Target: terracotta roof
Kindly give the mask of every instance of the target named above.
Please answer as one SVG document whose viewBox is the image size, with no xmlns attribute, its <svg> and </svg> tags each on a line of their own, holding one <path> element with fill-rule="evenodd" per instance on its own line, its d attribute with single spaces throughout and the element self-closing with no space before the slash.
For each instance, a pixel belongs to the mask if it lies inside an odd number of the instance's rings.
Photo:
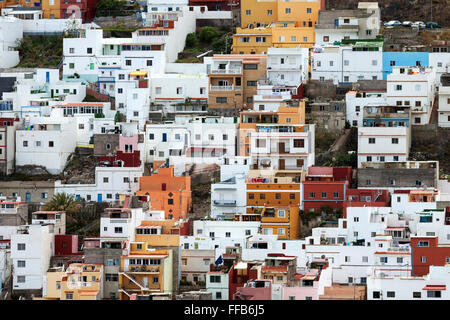
<svg viewBox="0 0 450 320">
<path fill-rule="evenodd" d="M 427 285 L 421 290 L 446 290 L 446 285 Z"/>
<path fill-rule="evenodd" d="M 309 167 L 307 171 L 307 176 L 333 176 L 333 167 Z"/>
</svg>

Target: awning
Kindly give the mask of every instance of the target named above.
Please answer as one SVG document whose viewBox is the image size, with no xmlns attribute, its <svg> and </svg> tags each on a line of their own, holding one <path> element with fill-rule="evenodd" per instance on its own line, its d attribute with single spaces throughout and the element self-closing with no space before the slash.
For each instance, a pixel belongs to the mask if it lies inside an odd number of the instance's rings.
<svg viewBox="0 0 450 320">
<path fill-rule="evenodd" d="M 233 268 L 236 270 L 247 269 L 247 263 L 241 262 L 240 262 Z"/>
<path fill-rule="evenodd" d="M 426 286 L 421 290 L 446 290 L 446 285 L 428 285 Z"/>
<path fill-rule="evenodd" d="M 130 75 L 133 76 L 146 76 L 147 74 L 147 72 L 145 71 L 134 71 L 136 72 L 131 72 Z"/>
<path fill-rule="evenodd" d="M 315 280 L 317 276 L 318 275 L 307 275 L 303 277 L 303 280 Z"/>
</svg>

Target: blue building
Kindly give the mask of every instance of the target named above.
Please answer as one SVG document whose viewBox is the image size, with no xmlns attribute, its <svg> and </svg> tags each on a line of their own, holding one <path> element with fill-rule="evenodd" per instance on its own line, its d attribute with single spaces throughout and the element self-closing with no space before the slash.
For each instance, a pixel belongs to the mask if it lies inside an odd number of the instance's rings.
<svg viewBox="0 0 450 320">
<path fill-rule="evenodd" d="M 402 106 L 380 106 L 376 107 L 366 106 L 363 111 L 363 127 L 410 127 L 411 112 L 410 107 Z"/>
<path fill-rule="evenodd" d="M 421 65 L 419 66 L 429 66 L 429 52 L 383 52 L 383 80 L 387 80 L 387 75 L 391 73 L 393 66 L 403 66 L 408 67 Z"/>
</svg>

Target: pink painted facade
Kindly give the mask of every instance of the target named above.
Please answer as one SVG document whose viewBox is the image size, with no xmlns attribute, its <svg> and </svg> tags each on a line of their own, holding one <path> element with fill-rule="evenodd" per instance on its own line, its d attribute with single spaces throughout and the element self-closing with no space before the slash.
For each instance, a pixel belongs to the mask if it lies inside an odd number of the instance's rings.
<svg viewBox="0 0 450 320">
<path fill-rule="evenodd" d="M 314 281 L 313 286 L 311 287 L 285 287 L 284 290 L 284 300 L 307 300 L 307 296 L 308 297 L 312 298 L 309 300 L 319 300 L 318 291 L 318 281 Z"/>
<path fill-rule="evenodd" d="M 233 296 L 233 300 L 272 300 L 272 288 L 270 280 L 251 280 L 246 283 L 244 287 L 239 287 L 236 292 Z"/>
<path fill-rule="evenodd" d="M 136 133 L 134 136 L 128 137 L 121 135 L 119 137 L 119 150 L 125 152 L 132 152 L 136 150 L 138 150 L 138 136 Z M 131 146 L 131 150 L 130 148 Z"/>
</svg>

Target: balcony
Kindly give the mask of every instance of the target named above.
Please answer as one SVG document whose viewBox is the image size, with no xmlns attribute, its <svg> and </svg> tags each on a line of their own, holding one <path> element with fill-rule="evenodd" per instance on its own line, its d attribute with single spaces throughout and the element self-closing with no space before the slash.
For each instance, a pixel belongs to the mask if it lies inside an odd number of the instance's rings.
<svg viewBox="0 0 450 320">
<path fill-rule="evenodd" d="M 236 206 L 236 200 L 214 200 L 213 202 L 215 206 L 231 207 Z"/>
<path fill-rule="evenodd" d="M 242 68 L 233 68 L 227 69 L 227 68 L 225 69 L 213 69 L 211 70 L 211 74 L 241 74 L 242 72 Z"/>
<path fill-rule="evenodd" d="M 234 91 L 235 89 L 235 87 L 233 86 L 210 86 L 210 91 Z"/>
<path fill-rule="evenodd" d="M 98 79 L 99 84 L 100 82 L 103 83 L 113 83 L 115 82 L 115 78 L 113 77 L 103 77 L 99 76 Z"/>
</svg>

